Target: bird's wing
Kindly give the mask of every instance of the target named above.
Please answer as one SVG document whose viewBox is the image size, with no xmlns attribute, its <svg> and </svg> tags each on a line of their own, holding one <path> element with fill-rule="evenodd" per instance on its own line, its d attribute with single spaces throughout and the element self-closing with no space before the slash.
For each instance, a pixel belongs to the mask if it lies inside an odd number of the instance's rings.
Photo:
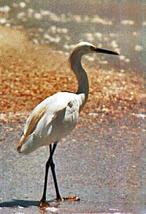
<svg viewBox="0 0 146 214">
<path fill-rule="evenodd" d="M 62 100 L 61 97 L 58 99 L 58 96 L 52 96 L 43 101 L 37 106 L 36 107 L 32 112 L 28 118 L 26 122 L 25 128 L 24 129 L 24 133 L 18 145 L 17 149 L 19 152 L 21 148 L 25 141 L 28 137 L 28 136 L 32 134 L 36 128 L 36 127 L 41 119 L 46 113 L 49 114 L 47 117 L 49 116 L 49 123 L 55 118 L 58 113 L 67 107 L 70 103 L 68 99 Z M 59 94 L 58 92 L 56 95 Z M 56 102 L 53 102 L 54 101 Z"/>
<path fill-rule="evenodd" d="M 18 146 L 17 149 L 18 150 L 20 150 L 23 144 L 29 135 L 31 135 L 31 133 L 33 133 L 38 123 L 44 114 L 46 110 L 45 106 L 41 106 L 41 108 L 38 108 L 38 107 L 34 109 L 28 118 L 26 122 L 25 129 L 24 127 L 24 132 L 23 136 L 22 136 Z"/>
</svg>

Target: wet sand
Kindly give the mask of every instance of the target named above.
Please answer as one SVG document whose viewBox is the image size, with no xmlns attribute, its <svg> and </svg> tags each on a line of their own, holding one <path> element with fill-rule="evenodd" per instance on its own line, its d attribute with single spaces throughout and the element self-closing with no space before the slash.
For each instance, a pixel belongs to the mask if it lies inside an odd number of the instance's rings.
<svg viewBox="0 0 146 214">
<path fill-rule="evenodd" d="M 146 209 L 145 204 L 146 189 L 145 156 L 145 143 L 146 137 L 145 133 L 146 127 L 146 120 L 126 113 L 123 118 L 116 119 L 107 117 L 102 123 L 88 120 L 88 122 L 80 120 L 77 128 L 67 137 L 60 142 L 54 156 L 57 174 L 61 195 L 64 197 L 77 195 L 81 200 L 78 202 L 61 202 L 57 203 L 53 201 L 55 195 L 53 181 L 50 173 L 48 185 L 47 198 L 51 206 L 55 207 L 54 213 L 95 213 L 102 214 L 106 213 L 113 214 L 144 214 Z M 50 213 L 51 211 L 47 210 L 43 212 L 37 207 L 42 194 L 45 165 L 49 151 L 47 147 L 41 148 L 28 156 L 21 157 L 16 151 L 16 146 L 24 126 L 24 121 L 4 123 L 0 126 L 2 144 L 0 142 L 0 162 L 1 168 L 0 187 L 1 191 L 0 196 L 0 213 Z"/>
</svg>

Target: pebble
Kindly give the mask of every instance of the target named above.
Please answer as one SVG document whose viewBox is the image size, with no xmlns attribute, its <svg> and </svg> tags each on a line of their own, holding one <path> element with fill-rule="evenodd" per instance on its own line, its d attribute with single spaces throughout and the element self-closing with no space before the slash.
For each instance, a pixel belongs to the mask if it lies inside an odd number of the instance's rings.
<svg viewBox="0 0 146 214">
<path fill-rule="evenodd" d="M 0 8 L 0 12 L 8 12 L 12 9 L 10 7 L 6 5 L 7 6 L 1 7 Z"/>
<path fill-rule="evenodd" d="M 124 25 L 134 25 L 136 23 L 132 20 L 123 20 L 120 22 Z"/>
<path fill-rule="evenodd" d="M 136 45 L 135 47 L 135 51 L 138 51 L 139 52 L 143 50 L 143 47 L 139 45 Z"/>
<path fill-rule="evenodd" d="M 24 2 L 20 2 L 20 6 L 21 8 L 25 8 L 26 7 L 26 3 Z"/>
</svg>

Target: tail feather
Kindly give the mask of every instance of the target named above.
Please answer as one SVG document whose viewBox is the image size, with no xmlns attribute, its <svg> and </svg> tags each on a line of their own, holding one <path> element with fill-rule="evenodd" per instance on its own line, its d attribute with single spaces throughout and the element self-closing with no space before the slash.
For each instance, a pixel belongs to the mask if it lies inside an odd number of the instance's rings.
<svg viewBox="0 0 146 214">
<path fill-rule="evenodd" d="M 24 143 L 24 138 L 22 137 L 19 144 L 17 148 L 17 151 L 22 154 L 27 155 L 32 152 L 38 148 L 39 148 L 39 140 L 38 140 L 35 138 L 33 132 L 25 141 Z"/>
<path fill-rule="evenodd" d="M 24 134 L 21 138 L 19 143 L 17 147 L 17 152 L 20 153 L 21 153 L 21 148 L 24 143 L 26 139 L 26 136 Z"/>
</svg>

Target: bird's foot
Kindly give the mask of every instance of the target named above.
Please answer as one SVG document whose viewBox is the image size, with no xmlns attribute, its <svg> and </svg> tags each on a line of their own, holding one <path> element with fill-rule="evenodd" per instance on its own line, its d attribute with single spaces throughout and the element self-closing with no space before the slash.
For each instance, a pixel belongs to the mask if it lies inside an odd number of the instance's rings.
<svg viewBox="0 0 146 214">
<path fill-rule="evenodd" d="M 55 200 L 60 201 L 67 201 L 65 200 L 72 201 L 80 201 L 80 198 L 77 196 L 70 196 L 72 197 L 68 197 L 58 198 Z"/>
<path fill-rule="evenodd" d="M 39 203 L 39 207 L 42 208 L 50 207 L 51 206 L 46 200 L 42 199 Z"/>
</svg>

